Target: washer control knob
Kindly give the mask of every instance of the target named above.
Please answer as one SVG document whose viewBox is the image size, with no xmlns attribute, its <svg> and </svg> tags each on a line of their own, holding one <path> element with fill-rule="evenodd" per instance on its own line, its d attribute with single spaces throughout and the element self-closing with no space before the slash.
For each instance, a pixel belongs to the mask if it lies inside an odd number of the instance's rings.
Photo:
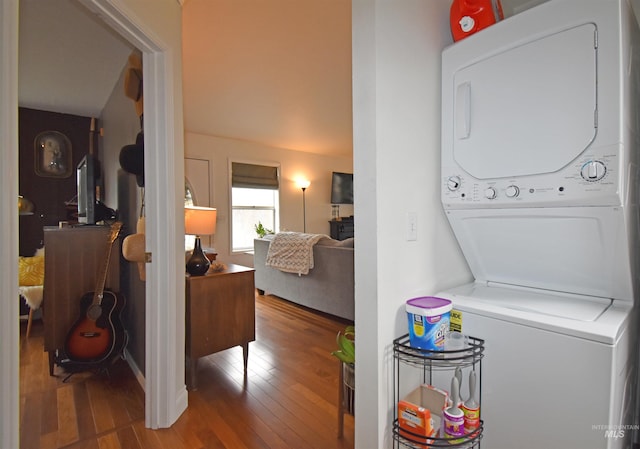
<svg viewBox="0 0 640 449">
<path fill-rule="evenodd" d="M 461 184 L 461 179 L 457 176 L 452 176 L 448 178 L 447 182 L 447 186 L 450 191 L 455 191 L 459 188 Z"/>
<path fill-rule="evenodd" d="M 582 166 L 581 171 L 581 175 L 584 180 L 591 182 L 599 181 L 605 176 L 607 169 L 604 163 L 600 161 L 589 161 Z"/>
<path fill-rule="evenodd" d="M 486 198 L 491 200 L 496 198 L 497 194 L 496 190 L 492 187 L 488 187 L 485 191 L 484 193 Z"/>
<path fill-rule="evenodd" d="M 518 187 L 514 185 L 511 185 L 507 187 L 505 191 L 506 196 L 510 198 L 514 198 L 518 196 L 520 192 L 520 191 Z"/>
</svg>

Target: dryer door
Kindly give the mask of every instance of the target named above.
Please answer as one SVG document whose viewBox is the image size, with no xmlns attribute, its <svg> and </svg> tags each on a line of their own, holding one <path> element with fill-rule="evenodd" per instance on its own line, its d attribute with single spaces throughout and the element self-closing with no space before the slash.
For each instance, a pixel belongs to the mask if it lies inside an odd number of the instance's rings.
<svg viewBox="0 0 640 449">
<path fill-rule="evenodd" d="M 510 177 L 554 172 L 567 165 L 588 147 L 595 137 L 597 122 L 596 67 L 597 61 L 596 26 L 589 23 L 528 42 L 470 65 L 456 72 L 454 78 L 453 157 L 463 170 L 478 179 Z"/>
</svg>

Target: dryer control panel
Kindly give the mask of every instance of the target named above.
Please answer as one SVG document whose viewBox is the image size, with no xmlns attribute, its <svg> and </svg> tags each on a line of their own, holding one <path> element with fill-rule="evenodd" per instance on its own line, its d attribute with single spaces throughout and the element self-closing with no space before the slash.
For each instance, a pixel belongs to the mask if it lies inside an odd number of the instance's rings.
<svg viewBox="0 0 640 449">
<path fill-rule="evenodd" d="M 467 208 L 487 208 L 577 206 L 602 206 L 606 205 L 617 206 L 622 204 L 621 193 L 618 186 L 623 178 L 619 172 L 618 155 L 622 148 L 615 146 L 587 152 L 558 172 L 541 175 L 533 175 L 508 178 L 476 179 L 456 165 L 443 167 L 442 190 L 442 201 L 445 207 L 450 209 Z"/>
</svg>

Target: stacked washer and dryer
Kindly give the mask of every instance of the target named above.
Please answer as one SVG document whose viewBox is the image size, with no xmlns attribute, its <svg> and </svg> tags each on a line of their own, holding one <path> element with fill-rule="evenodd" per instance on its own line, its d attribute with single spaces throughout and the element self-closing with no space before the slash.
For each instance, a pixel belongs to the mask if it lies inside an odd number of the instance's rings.
<svg viewBox="0 0 640 449">
<path fill-rule="evenodd" d="M 637 428 L 635 395 L 638 352 L 638 330 L 634 302 L 638 296 L 639 217 L 639 169 L 640 35 L 634 14 L 626 0 L 552 0 L 496 24 L 445 49 L 442 56 L 442 201 L 446 214 L 476 281 L 437 294 L 448 299 L 462 312 L 462 332 L 485 340 L 486 354 L 481 375 L 482 400 L 481 411 L 486 428 L 481 445 L 490 449 L 631 448 L 633 430 Z"/>
</svg>

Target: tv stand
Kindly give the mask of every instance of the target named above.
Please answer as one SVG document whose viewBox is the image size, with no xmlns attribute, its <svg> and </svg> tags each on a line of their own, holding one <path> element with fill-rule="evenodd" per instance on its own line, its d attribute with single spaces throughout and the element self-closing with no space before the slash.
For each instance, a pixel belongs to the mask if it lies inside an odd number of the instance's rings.
<svg viewBox="0 0 640 449">
<path fill-rule="evenodd" d="M 329 220 L 330 228 L 330 237 L 336 240 L 343 240 L 354 237 L 354 217 L 353 216 L 349 217 L 343 217 L 339 220 Z"/>
</svg>

